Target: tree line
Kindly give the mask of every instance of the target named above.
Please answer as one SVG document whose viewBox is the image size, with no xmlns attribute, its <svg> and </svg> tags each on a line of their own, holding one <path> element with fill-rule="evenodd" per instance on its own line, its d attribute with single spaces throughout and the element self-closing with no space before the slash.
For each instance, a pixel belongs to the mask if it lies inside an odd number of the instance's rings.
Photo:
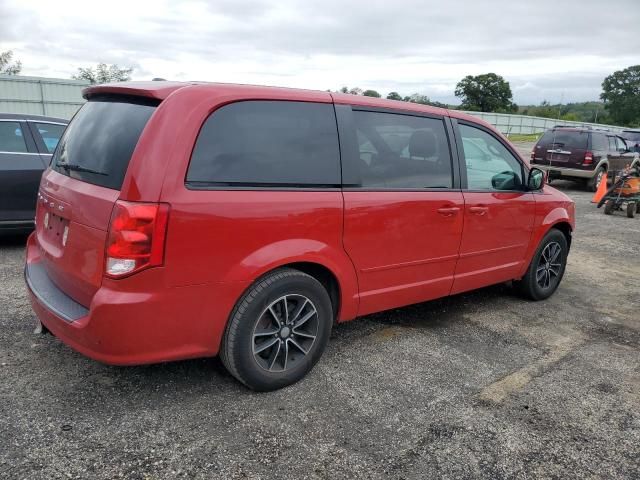
<svg viewBox="0 0 640 480">
<path fill-rule="evenodd" d="M 605 78 L 602 84 L 601 102 L 584 102 L 552 105 L 546 100 L 537 106 L 519 106 L 513 102 L 513 95 L 509 82 L 496 73 L 488 73 L 474 76 L 468 75 L 457 83 L 453 94 L 462 101 L 458 107 L 431 100 L 427 95 L 416 93 L 405 96 L 393 91 L 386 95 L 387 99 L 462 110 L 502 113 L 514 113 L 573 121 L 612 123 L 623 126 L 640 127 L 640 64 L 614 72 Z M 94 67 L 78 68 L 78 73 L 72 76 L 73 79 L 85 80 L 92 84 L 131 80 L 132 68 L 122 68 L 115 64 L 109 65 L 100 62 Z M 22 64 L 19 60 L 13 61 L 13 51 L 0 52 L 0 74 L 17 75 L 21 72 Z M 355 87 L 351 88 L 344 86 L 337 92 L 380 98 L 383 96 L 377 90 Z"/>
</svg>

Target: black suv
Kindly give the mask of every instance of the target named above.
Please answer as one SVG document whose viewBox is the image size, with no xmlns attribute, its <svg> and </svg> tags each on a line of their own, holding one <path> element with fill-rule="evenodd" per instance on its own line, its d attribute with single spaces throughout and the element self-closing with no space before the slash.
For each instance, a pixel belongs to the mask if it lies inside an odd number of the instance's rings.
<svg viewBox="0 0 640 480">
<path fill-rule="evenodd" d="M 14 232 L 27 231 L 33 228 L 37 193 L 42 173 L 50 162 L 51 156 L 68 122 L 63 119 L 35 115 L 5 114 L 0 113 L 0 232 Z"/>
<path fill-rule="evenodd" d="M 617 133 L 605 130 L 598 130 L 585 127 L 575 127 L 558 126 L 546 131 L 536 144 L 531 154 L 531 163 L 537 167 L 547 171 L 549 180 L 563 178 L 584 181 L 591 190 L 597 190 L 604 173 L 609 171 L 609 177 L 621 170 L 626 166 L 639 162 L 638 153 L 630 150 L 622 137 Z"/>
</svg>

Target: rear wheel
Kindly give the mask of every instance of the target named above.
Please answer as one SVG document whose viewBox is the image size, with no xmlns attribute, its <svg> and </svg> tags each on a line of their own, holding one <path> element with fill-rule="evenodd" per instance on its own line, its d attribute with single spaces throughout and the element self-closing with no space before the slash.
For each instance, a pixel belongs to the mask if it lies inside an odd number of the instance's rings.
<svg viewBox="0 0 640 480">
<path fill-rule="evenodd" d="M 323 285 L 314 278 L 297 270 L 286 268 L 271 272 L 256 282 L 238 302 L 227 325 L 220 354 L 221 360 L 230 373 L 249 388 L 260 391 L 270 391 L 293 384 L 305 376 L 317 362 L 327 345 L 333 321 L 333 310 L 329 296 Z"/>
<path fill-rule="evenodd" d="M 634 218 L 636 211 L 636 203 L 634 202 L 628 202 L 626 206 L 626 211 L 627 217 L 632 218 Z"/>
<path fill-rule="evenodd" d="M 610 215 L 613 213 L 614 207 L 614 201 L 610 199 L 606 201 L 604 205 L 604 212 L 606 215 Z"/>
<path fill-rule="evenodd" d="M 598 189 L 606 171 L 603 167 L 599 167 L 594 176 L 587 184 L 588 188 L 595 193 Z"/>
<path fill-rule="evenodd" d="M 564 274 L 568 252 L 568 244 L 566 238 L 563 233 L 554 228 L 547 233 L 542 240 L 532 259 L 527 271 L 521 280 L 514 282 L 515 286 L 523 296 L 533 300 L 542 300 L 547 298 L 553 294 L 557 288 Z"/>
</svg>

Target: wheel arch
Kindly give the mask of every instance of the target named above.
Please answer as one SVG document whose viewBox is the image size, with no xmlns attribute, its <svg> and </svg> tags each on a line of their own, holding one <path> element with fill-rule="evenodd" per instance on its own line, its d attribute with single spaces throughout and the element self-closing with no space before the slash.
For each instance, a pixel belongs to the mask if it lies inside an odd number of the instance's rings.
<svg viewBox="0 0 640 480">
<path fill-rule="evenodd" d="M 568 248 L 570 248 L 572 240 L 572 235 L 574 228 L 571 219 L 573 218 L 569 209 L 562 207 L 552 209 L 537 226 L 532 234 L 526 254 L 520 274 L 520 277 L 524 275 L 540 243 L 546 234 L 553 229 L 557 229 L 564 235 L 567 240 Z"/>
<path fill-rule="evenodd" d="M 559 221 L 553 225 L 547 230 L 556 229 L 561 231 L 565 237 L 567 241 L 568 248 L 570 251 L 572 240 L 572 235 L 573 229 L 568 221 Z"/>
<path fill-rule="evenodd" d="M 306 261 L 304 262 L 295 262 L 282 265 L 275 269 L 286 268 L 290 268 L 298 270 L 311 276 L 320 282 L 326 290 L 329 295 L 332 304 L 334 319 L 334 323 L 337 323 L 339 313 L 341 308 L 342 296 L 341 286 L 337 276 L 331 269 L 319 263 Z"/>
</svg>

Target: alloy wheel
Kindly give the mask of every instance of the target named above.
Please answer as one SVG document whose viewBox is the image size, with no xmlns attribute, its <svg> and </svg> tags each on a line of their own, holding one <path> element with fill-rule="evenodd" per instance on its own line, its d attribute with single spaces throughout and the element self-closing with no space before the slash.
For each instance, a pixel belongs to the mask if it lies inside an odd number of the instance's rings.
<svg viewBox="0 0 640 480">
<path fill-rule="evenodd" d="M 536 281 L 541 288 L 545 290 L 553 286 L 558 282 L 561 269 L 561 258 L 562 248 L 558 242 L 550 242 L 545 246 L 539 259 L 538 265 L 536 269 Z"/>
<path fill-rule="evenodd" d="M 283 372 L 295 367 L 310 352 L 318 334 L 319 321 L 317 309 L 310 299 L 300 294 L 290 294 L 282 296 L 270 303 L 260 316 L 253 331 L 252 342 L 252 348 L 254 359 L 260 367 L 270 372 Z"/>
</svg>

